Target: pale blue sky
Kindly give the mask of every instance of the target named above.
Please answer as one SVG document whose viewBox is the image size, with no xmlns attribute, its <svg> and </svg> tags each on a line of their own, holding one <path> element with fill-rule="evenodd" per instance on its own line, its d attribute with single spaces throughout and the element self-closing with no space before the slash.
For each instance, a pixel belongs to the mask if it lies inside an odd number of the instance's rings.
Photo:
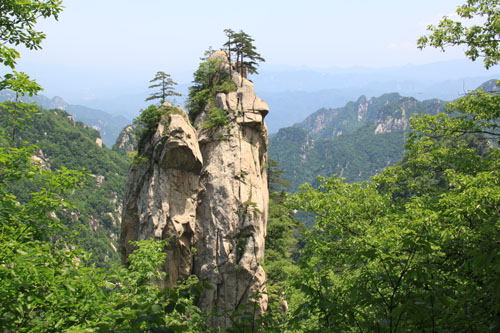
<svg viewBox="0 0 500 333">
<path fill-rule="evenodd" d="M 230 28 L 237 30 L 242 29 L 255 38 L 257 47 L 269 64 L 304 65 L 315 67 L 339 67 L 362 66 L 373 67 L 427 63 L 461 56 L 460 50 L 448 52 L 444 55 L 432 50 L 418 51 L 415 46 L 417 37 L 425 33 L 426 24 L 437 22 L 442 15 L 452 13 L 463 0 L 421 0 L 417 1 L 395 0 L 354 0 L 348 1 L 318 0 L 300 1 L 296 0 L 212 1 L 179 0 L 175 1 L 163 0 L 65 0 L 64 4 L 66 8 L 58 22 L 43 22 L 40 27 L 46 32 L 48 37 L 44 44 L 44 50 L 32 55 L 25 55 L 26 61 L 53 64 L 146 68 L 150 67 L 186 70 L 196 67 L 203 52 L 208 46 L 219 47 L 224 41 L 223 29 Z"/>
<path fill-rule="evenodd" d="M 465 57 L 461 48 L 442 53 L 433 49 L 417 50 L 416 39 L 426 33 L 426 25 L 437 22 L 443 15 L 452 14 L 464 0 L 353 0 L 349 1 L 321 0 L 264 0 L 242 1 L 210 0 L 64 0 L 65 8 L 58 21 L 44 21 L 38 25 L 47 35 L 41 51 L 33 52 L 23 51 L 19 69 L 27 71 L 45 87 L 48 95 L 76 96 L 84 99 L 98 98 L 96 91 L 104 91 L 111 87 L 120 88 L 125 94 L 147 85 L 147 81 L 159 70 L 171 73 L 179 83 L 188 83 L 199 63 L 199 59 L 208 46 L 219 47 L 225 42 L 224 29 L 243 30 L 253 37 L 258 50 L 267 61 L 260 71 L 275 70 L 281 66 L 320 68 L 343 67 L 386 67 L 429 63 Z"/>
</svg>

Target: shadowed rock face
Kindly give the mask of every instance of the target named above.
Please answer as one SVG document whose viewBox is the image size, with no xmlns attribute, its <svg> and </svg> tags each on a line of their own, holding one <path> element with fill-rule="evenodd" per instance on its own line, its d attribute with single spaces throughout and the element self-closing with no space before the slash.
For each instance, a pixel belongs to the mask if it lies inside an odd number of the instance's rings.
<svg viewBox="0 0 500 333">
<path fill-rule="evenodd" d="M 196 221 L 195 217 L 200 170 L 202 166 L 202 160 L 197 141 L 197 136 L 186 115 L 174 114 L 169 114 L 162 119 L 152 140 L 145 147 L 144 155 L 150 157 L 142 165 L 131 168 L 128 176 L 125 195 L 120 248 L 124 263 L 132 249 L 128 241 L 153 238 L 158 239 L 168 239 L 167 258 L 165 269 L 168 274 L 168 284 L 173 285 L 179 277 L 186 277 L 191 274 L 193 257 L 191 251 Z"/>
<path fill-rule="evenodd" d="M 253 305 L 258 316 L 267 309 L 267 297 L 265 293 L 265 273 L 261 265 L 264 253 L 268 208 L 267 153 L 268 138 L 264 118 L 269 111 L 267 104 L 253 93 L 253 83 L 230 70 L 224 52 L 218 51 L 211 57 L 220 59 L 222 68 L 230 73 L 237 88 L 235 92 L 216 94 L 216 107 L 228 112 L 229 125 L 213 129 L 204 128 L 203 123 L 207 116 L 208 108 L 198 116 L 193 129 L 183 116 L 169 115 L 167 120 L 161 122 L 149 147 L 152 159 L 143 166 L 132 168 L 128 177 L 122 228 L 121 250 L 124 261 L 131 250 L 127 241 L 152 237 L 159 239 L 170 239 L 167 260 L 165 266 L 171 286 L 178 278 L 194 274 L 203 282 L 209 282 L 212 288 L 204 291 L 197 304 L 205 311 L 214 311 L 220 316 L 213 318 L 213 327 L 230 327 L 229 316 L 241 306 L 249 303 L 249 298 L 256 296 L 257 300 Z M 194 256 L 191 247 L 196 249 Z"/>
</svg>

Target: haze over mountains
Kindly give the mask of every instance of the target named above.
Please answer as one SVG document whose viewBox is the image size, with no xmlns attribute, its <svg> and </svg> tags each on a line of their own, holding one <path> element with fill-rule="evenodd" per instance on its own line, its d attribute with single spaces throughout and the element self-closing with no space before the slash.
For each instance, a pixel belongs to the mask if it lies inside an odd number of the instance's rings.
<svg viewBox="0 0 500 333">
<path fill-rule="evenodd" d="M 114 115 L 104 111 L 90 108 L 86 106 L 69 104 L 62 98 L 57 96 L 52 98 L 49 98 L 42 94 L 31 97 L 26 96 L 21 98 L 22 100 L 29 103 L 35 103 L 47 110 L 54 109 L 63 110 L 67 111 L 70 115 L 74 116 L 76 121 L 80 121 L 93 128 L 99 132 L 104 144 L 108 147 L 111 148 L 122 129 L 131 122 L 131 119 L 118 114 Z M 4 90 L 0 92 L 0 102 L 15 100 L 15 94 L 10 91 Z"/>
<path fill-rule="evenodd" d="M 423 65 L 409 65 L 400 67 L 372 68 L 357 67 L 351 68 L 320 68 L 281 66 L 262 64 L 258 74 L 249 78 L 254 81 L 257 93 L 268 102 L 271 112 L 266 118 L 270 133 L 276 133 L 280 128 L 292 125 L 303 120 L 310 114 L 323 107 L 340 107 L 349 101 L 355 100 L 363 94 L 368 98 L 378 96 L 390 92 L 397 92 L 404 96 L 412 96 L 420 100 L 435 98 L 446 100 L 452 100 L 475 88 L 483 82 L 500 76 L 500 68 L 493 68 L 488 71 L 482 68 L 481 63 L 472 63 L 467 60 L 454 60 Z M 26 64 L 21 68 L 30 73 L 44 87 L 46 96 L 61 96 L 71 105 L 82 105 L 116 115 L 121 115 L 130 121 L 139 114 L 139 110 L 144 108 L 149 104 L 143 100 L 150 94 L 147 87 L 155 72 L 135 70 L 119 71 L 115 69 L 48 66 L 31 66 Z M 171 71 L 167 68 L 158 68 L 171 74 L 174 80 L 179 83 L 176 89 L 186 97 L 193 71 Z M 183 97 L 177 99 L 177 103 L 183 105 Z"/>
<path fill-rule="evenodd" d="M 293 126 L 280 129 L 278 133 L 270 138 L 269 145 L 269 157 L 277 161 L 282 169 L 286 171 L 283 177 L 290 182 L 292 191 L 298 190 L 299 185 L 307 182 L 314 183 L 316 175 L 329 176 L 336 174 L 350 182 L 367 180 L 371 176 L 380 172 L 383 168 L 397 163 L 403 158 L 405 136 L 409 130 L 409 118 L 417 113 L 435 114 L 444 110 L 445 103 L 437 98 L 420 102 L 412 97 L 404 97 L 395 92 L 368 99 L 364 96 L 359 97 L 356 102 L 350 102 L 341 108 L 323 108 L 312 114 L 302 122 Z"/>
</svg>

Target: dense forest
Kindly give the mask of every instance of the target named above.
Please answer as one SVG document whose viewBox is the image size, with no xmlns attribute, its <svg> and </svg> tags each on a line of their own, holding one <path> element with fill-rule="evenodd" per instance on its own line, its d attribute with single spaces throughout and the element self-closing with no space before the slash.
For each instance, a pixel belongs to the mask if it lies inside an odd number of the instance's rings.
<svg viewBox="0 0 500 333">
<path fill-rule="evenodd" d="M 412 113 L 408 131 L 394 139 L 397 143 L 405 139 L 404 155 L 389 158 L 399 159 L 366 181 L 358 182 L 354 172 L 350 183 L 339 177 L 319 177 L 315 185 L 303 184 L 294 195 L 286 192 L 289 185 L 276 161 L 268 164 L 270 202 L 264 266 L 267 274 L 268 311 L 260 318 L 246 308 L 228 315 L 233 323 L 230 332 L 397 332 L 420 331 L 428 332 L 498 331 L 500 326 L 500 122 L 500 96 L 493 86 L 469 93 L 434 112 Z M 207 325 L 212 314 L 202 312 L 195 304 L 204 287 L 195 276 L 179 281 L 174 288 L 161 287 L 165 277 L 161 267 L 165 260 L 165 241 L 145 240 L 133 243 L 135 250 L 128 258 L 127 267 L 117 262 L 117 255 L 113 248 L 118 228 L 116 204 L 121 200 L 128 163 L 142 163 L 147 156 L 135 155 L 131 160 L 117 142 L 115 152 L 99 145 L 99 133 L 72 119 L 70 115 L 60 110 L 44 110 L 20 100 L 23 95 L 36 95 L 42 88 L 26 74 L 16 71 L 17 45 L 36 50 L 46 36 L 33 28 L 38 18 L 57 19 L 63 7 L 58 0 L 7 1 L 0 3 L 0 63 L 8 73 L 0 79 L 0 90 L 11 90 L 17 98 L 0 106 L 0 330 L 7 332 L 183 332 L 220 331 Z M 457 45 L 465 47 L 465 54 L 473 61 L 481 59 L 487 69 L 500 62 L 498 38 L 500 11 L 498 0 L 468 0 L 456 12 L 464 20 L 483 16 L 482 25 L 467 26 L 446 17 L 437 25 L 428 26 L 429 35 L 419 38 L 418 46 L 442 48 Z M 188 103 L 191 120 L 207 105 L 212 106 L 205 124 L 207 129 L 227 126 L 227 114 L 215 106 L 215 92 L 235 90 L 217 71 L 217 64 L 205 58 L 197 71 Z M 264 60 L 251 46 L 251 38 L 242 32 L 226 31 L 230 42 L 224 46 L 234 51 L 232 41 L 241 41 L 234 65 L 240 74 L 256 73 L 256 61 Z M 134 121 L 139 151 L 161 118 L 173 109 L 152 105 Z M 358 141 L 370 151 L 377 149 L 372 136 L 365 137 L 347 133 L 333 139 Z M 293 217 L 296 210 L 312 213 L 316 218 L 313 228 L 307 229 Z M 300 145 L 308 133 L 296 126 L 284 133 Z M 316 161 L 329 158 L 321 140 L 332 140 L 319 132 Z M 376 124 L 364 123 L 358 128 L 369 127 L 370 133 L 376 131 Z M 388 157 L 369 162 L 384 164 Z M 98 225 L 88 223 L 96 218 L 102 222 Z M 402 108 L 396 107 L 388 111 L 396 114 Z"/>
</svg>

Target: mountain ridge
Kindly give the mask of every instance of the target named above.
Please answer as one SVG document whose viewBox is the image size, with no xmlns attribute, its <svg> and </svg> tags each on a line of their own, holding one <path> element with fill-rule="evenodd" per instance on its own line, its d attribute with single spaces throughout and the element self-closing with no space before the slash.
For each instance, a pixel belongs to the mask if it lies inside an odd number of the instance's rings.
<svg viewBox="0 0 500 333">
<path fill-rule="evenodd" d="M 57 96 L 50 98 L 42 94 L 39 94 L 31 97 L 27 96 L 21 97 L 21 100 L 29 103 L 35 103 L 44 109 L 49 109 L 64 110 L 76 118 L 74 120 L 81 121 L 99 132 L 104 144 L 111 148 L 122 129 L 127 125 L 131 123 L 131 120 L 121 115 L 116 115 L 100 110 L 81 105 L 75 105 L 67 103 L 62 97 Z M 0 92 L 0 102 L 11 101 L 15 101 L 15 94 L 11 91 L 4 90 Z"/>
<path fill-rule="evenodd" d="M 276 160 L 285 171 L 284 178 L 292 184 L 292 191 L 296 191 L 300 184 L 307 182 L 313 183 L 317 175 L 329 176 L 335 173 L 350 182 L 366 180 L 371 176 L 381 171 L 384 167 L 392 165 L 400 161 L 403 156 L 405 136 L 409 129 L 409 118 L 418 113 L 435 114 L 444 110 L 445 102 L 438 99 L 419 101 L 413 97 L 406 97 L 396 93 L 389 93 L 368 99 L 363 94 L 355 101 L 348 102 L 343 108 L 323 108 L 310 115 L 301 122 L 289 127 L 280 129 L 278 133 L 270 137 L 269 150 L 270 158 Z"/>
</svg>

